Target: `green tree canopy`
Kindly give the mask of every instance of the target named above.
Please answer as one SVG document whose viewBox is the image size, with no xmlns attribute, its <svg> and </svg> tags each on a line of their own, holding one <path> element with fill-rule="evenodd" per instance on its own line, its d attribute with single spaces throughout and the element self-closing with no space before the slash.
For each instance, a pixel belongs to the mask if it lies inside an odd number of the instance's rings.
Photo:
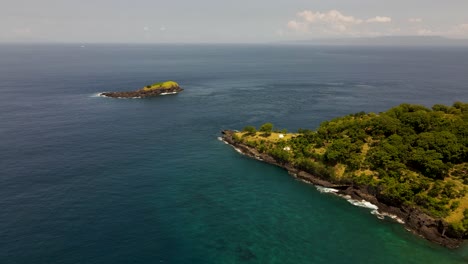
<svg viewBox="0 0 468 264">
<path fill-rule="evenodd" d="M 271 133 L 273 129 L 273 124 L 271 123 L 266 123 L 262 125 L 259 130 L 260 132 Z"/>
<path fill-rule="evenodd" d="M 243 131 L 249 133 L 249 134 L 253 134 L 256 133 L 256 128 L 253 126 L 247 126 L 245 127 L 244 127 Z"/>
</svg>

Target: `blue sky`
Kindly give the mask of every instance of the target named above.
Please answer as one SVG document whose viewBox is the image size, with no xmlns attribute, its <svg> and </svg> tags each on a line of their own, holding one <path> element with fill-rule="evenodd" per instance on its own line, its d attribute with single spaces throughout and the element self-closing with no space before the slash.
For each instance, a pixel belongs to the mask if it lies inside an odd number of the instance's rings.
<svg viewBox="0 0 468 264">
<path fill-rule="evenodd" d="M 468 0 L 429 1 L 417 0 L 395 0 L 391 1 L 375 0 L 241 0 L 234 1 L 194 0 L 152 0 L 83 0 L 79 1 L 65 0 L 0 0 L 0 42 L 68 42 L 91 43 L 97 42 L 142 43 L 255 43 L 307 39 L 415 35 L 436 35 L 454 38 L 468 38 Z"/>
</svg>

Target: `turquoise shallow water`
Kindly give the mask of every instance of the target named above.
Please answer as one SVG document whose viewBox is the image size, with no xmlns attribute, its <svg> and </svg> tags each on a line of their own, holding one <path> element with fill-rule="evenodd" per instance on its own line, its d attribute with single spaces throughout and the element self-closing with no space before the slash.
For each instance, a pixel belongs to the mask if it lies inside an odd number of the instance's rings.
<svg viewBox="0 0 468 264">
<path fill-rule="evenodd" d="M 411 234 L 395 222 L 377 219 L 368 209 L 356 207 L 336 196 L 320 193 L 312 186 L 293 179 L 282 169 L 244 157 L 217 139 L 222 128 L 240 129 L 247 124 L 258 125 L 270 121 L 289 130 L 317 127 L 319 123 L 330 118 L 363 110 L 378 112 L 403 102 L 431 105 L 437 103 L 451 104 L 455 100 L 468 101 L 467 87 L 468 49 L 325 48 L 321 47 L 261 46 L 88 46 L 84 49 L 72 45 L 0 46 L 0 150 L 0 263 L 464 263 L 468 262 L 467 244 L 456 250 L 448 250 Z M 145 100 L 118 100 L 96 97 L 95 93 L 112 90 L 126 90 L 164 79 L 175 79 L 186 89 L 182 94 Z"/>
</svg>

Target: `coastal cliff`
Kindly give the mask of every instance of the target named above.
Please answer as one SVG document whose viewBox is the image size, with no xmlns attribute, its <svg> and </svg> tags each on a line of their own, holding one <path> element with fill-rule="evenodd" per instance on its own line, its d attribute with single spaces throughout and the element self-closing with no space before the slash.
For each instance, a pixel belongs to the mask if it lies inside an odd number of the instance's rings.
<svg viewBox="0 0 468 264">
<path fill-rule="evenodd" d="M 168 82 L 157 83 L 150 85 L 135 91 L 115 92 L 105 92 L 101 93 L 102 96 L 114 98 L 142 98 L 153 97 L 162 95 L 177 94 L 183 90 L 176 82 L 170 81 L 166 81 Z"/>
<path fill-rule="evenodd" d="M 332 189 L 328 190 L 356 203 L 367 204 L 379 218 L 390 217 L 405 225 L 407 229 L 433 242 L 452 248 L 457 247 L 468 238 L 468 104 L 458 102 L 451 106 L 435 105 L 430 109 L 422 106 L 404 104 L 379 114 L 361 112 L 322 123 L 316 131 L 301 129 L 297 133 L 275 130 L 270 122 L 262 125 L 258 131 L 252 126 L 245 127 L 242 132 L 227 130 L 223 131 L 222 139 L 244 155 L 284 168 L 292 175 L 300 180 Z"/>
<path fill-rule="evenodd" d="M 375 189 L 368 186 L 358 186 L 350 184 L 345 184 L 324 179 L 309 172 L 297 168 L 292 164 L 279 161 L 269 154 L 261 153 L 256 149 L 234 139 L 234 131 L 228 130 L 223 130 L 222 135 L 223 141 L 230 145 L 244 155 L 285 169 L 294 177 L 305 182 L 319 186 L 337 189 L 337 193 L 359 201 L 363 200 L 371 203 L 377 206 L 380 215 L 395 216 L 403 221 L 401 222 L 408 230 L 428 240 L 442 245 L 449 248 L 457 248 L 464 241 L 458 237 L 451 237 L 447 231 L 449 228 L 449 224 L 440 219 L 436 219 L 426 214 L 417 208 L 408 206 L 397 207 L 391 206 L 385 203 L 380 195 L 376 193 Z"/>
</svg>

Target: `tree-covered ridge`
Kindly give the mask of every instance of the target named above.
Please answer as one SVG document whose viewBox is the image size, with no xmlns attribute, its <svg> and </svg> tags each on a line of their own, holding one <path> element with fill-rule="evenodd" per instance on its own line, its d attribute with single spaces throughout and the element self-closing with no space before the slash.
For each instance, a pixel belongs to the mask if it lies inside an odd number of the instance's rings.
<svg viewBox="0 0 468 264">
<path fill-rule="evenodd" d="M 453 106 L 435 105 L 431 109 L 418 105 L 403 104 L 380 114 L 362 112 L 338 118 L 322 123 L 316 131 L 300 129 L 298 133 L 279 138 L 279 133 L 272 133 L 273 127 L 268 124 L 261 127 L 258 133 L 255 128 L 250 126 L 235 135 L 236 140 L 240 141 L 274 157 L 277 161 L 294 164 L 294 166 L 331 181 L 374 187 L 377 195 L 389 205 L 400 206 L 404 204 L 418 207 L 432 216 L 443 218 L 452 225 L 453 229 L 462 236 L 468 236 L 468 104 L 457 102 Z"/>
</svg>

